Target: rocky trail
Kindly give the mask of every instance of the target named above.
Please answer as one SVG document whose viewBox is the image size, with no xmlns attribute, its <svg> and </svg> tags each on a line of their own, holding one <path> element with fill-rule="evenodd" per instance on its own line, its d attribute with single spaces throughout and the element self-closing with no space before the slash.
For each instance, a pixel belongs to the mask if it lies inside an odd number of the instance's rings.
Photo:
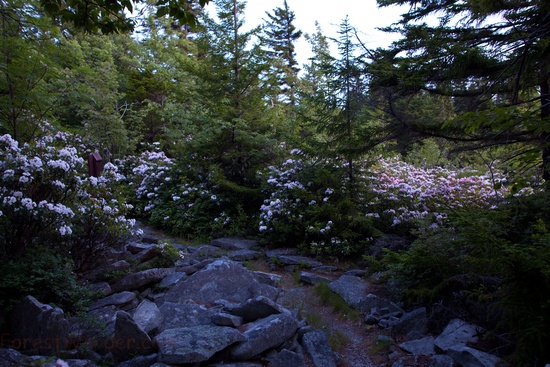
<svg viewBox="0 0 550 367">
<path fill-rule="evenodd" d="M 276 367 L 465 366 L 494 366 L 501 361 L 495 356 L 475 348 L 481 329 L 458 319 L 449 320 L 448 326 L 437 335 L 428 334 L 428 315 L 425 308 L 405 310 L 395 303 L 384 288 L 365 279 L 365 271 L 353 263 L 341 262 L 330 264 L 299 255 L 291 249 L 261 250 L 254 241 L 234 238 L 222 238 L 197 246 L 183 245 L 159 232 L 147 228 L 140 242 L 130 242 L 121 251 L 109 251 L 98 261 L 99 265 L 85 275 L 85 280 L 100 296 L 91 304 L 85 317 L 75 317 L 29 296 L 18 305 L 6 321 L 10 328 L 3 333 L 0 351 L 0 367 L 31 366 L 56 366 L 89 367 L 99 366 L 138 367 L 188 366 L 197 367 Z M 175 266 L 163 267 L 159 259 L 167 241 L 179 251 L 180 257 Z"/>
</svg>

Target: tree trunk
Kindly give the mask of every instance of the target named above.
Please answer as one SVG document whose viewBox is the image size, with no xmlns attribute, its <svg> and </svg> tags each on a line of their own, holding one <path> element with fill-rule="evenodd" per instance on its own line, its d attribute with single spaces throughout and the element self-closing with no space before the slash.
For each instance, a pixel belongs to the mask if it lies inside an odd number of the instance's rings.
<svg viewBox="0 0 550 367">
<path fill-rule="evenodd" d="M 543 132 L 541 133 L 542 153 L 542 167 L 543 171 L 542 176 L 547 184 L 547 190 L 550 190 L 550 131 L 548 131 L 548 128 L 543 128 Z M 550 87 L 549 78 L 545 78 L 541 83 L 540 87 L 541 99 L 541 124 L 550 124 Z"/>
</svg>

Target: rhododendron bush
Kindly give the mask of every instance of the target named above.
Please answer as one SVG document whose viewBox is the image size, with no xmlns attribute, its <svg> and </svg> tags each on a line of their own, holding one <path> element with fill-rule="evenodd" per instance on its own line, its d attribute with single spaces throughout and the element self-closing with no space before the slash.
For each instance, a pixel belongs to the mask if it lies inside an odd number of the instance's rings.
<svg viewBox="0 0 550 367">
<path fill-rule="evenodd" d="M 125 217 L 129 207 L 125 204 L 118 182 L 122 178 L 113 164 L 106 164 L 102 175 L 98 178 L 88 176 L 87 164 L 84 158 L 90 151 L 81 141 L 71 134 L 50 131 L 33 143 L 20 146 L 10 135 L 0 136 L 0 259 L 2 263 L 18 256 L 35 246 L 46 246 L 73 259 L 76 267 L 81 267 L 96 253 L 106 247 L 119 245 L 130 234 L 135 222 Z"/>
<path fill-rule="evenodd" d="M 494 208 L 507 194 L 507 189 L 501 183 L 505 179 L 501 174 L 439 168 L 423 169 L 406 163 L 397 158 L 379 158 L 374 165 L 366 161 L 356 163 L 356 181 L 350 186 L 346 181 L 346 166 L 330 161 L 320 162 L 294 149 L 289 159 L 277 166 L 270 166 L 265 173 L 265 191 L 268 196 L 261 208 L 259 228 L 260 234 L 266 243 L 291 245 L 298 244 L 308 251 L 314 253 L 349 255 L 363 251 L 380 232 L 376 228 L 384 231 L 407 232 L 412 229 L 419 230 L 440 225 L 444 222 L 449 210 L 465 207 Z"/>
<path fill-rule="evenodd" d="M 224 230 L 228 231 L 229 225 L 233 224 L 226 208 L 227 200 L 223 198 L 209 174 L 199 175 L 188 165 L 185 170 L 180 168 L 175 160 L 168 157 L 155 146 L 150 150 L 143 152 L 139 157 L 129 157 L 116 163 L 125 174 L 130 189 L 131 199 L 136 215 L 154 226 L 176 235 L 197 239 L 208 239 L 215 233 L 220 233 Z"/>
</svg>

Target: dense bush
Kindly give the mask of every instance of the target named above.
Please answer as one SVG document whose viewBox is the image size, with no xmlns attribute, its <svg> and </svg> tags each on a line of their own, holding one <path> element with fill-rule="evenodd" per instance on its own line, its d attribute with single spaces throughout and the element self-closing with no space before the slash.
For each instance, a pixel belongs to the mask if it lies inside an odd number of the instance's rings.
<svg viewBox="0 0 550 367">
<path fill-rule="evenodd" d="M 261 238 L 264 243 L 274 246 L 299 246 L 302 250 L 314 254 L 347 256 L 363 252 L 378 233 L 372 225 L 372 220 L 363 215 L 358 215 L 362 200 L 358 197 L 353 197 L 351 190 L 346 184 L 345 167 L 331 161 L 318 161 L 306 156 L 300 150 L 292 150 L 291 157 L 277 166 L 270 166 L 263 175 L 265 184 L 264 191 L 267 197 L 260 209 L 260 218 L 259 229 Z"/>
<path fill-rule="evenodd" d="M 227 196 L 227 191 L 216 182 L 215 170 L 203 172 L 189 165 L 182 168 L 182 162 L 168 158 L 165 153 L 157 149 L 143 152 L 139 157 L 131 157 L 123 161 L 118 162 L 121 168 L 126 174 L 131 192 L 131 200 L 136 214 L 151 224 L 172 234 L 188 238 L 206 240 L 218 235 L 226 234 L 237 230 L 239 222 L 239 199 Z"/>
<path fill-rule="evenodd" d="M 102 175 L 97 178 L 88 176 L 84 157 L 92 151 L 74 135 L 57 132 L 46 126 L 42 137 L 33 142 L 21 146 L 9 135 L 0 136 L 0 262 L 2 277 L 0 292 L 5 303 L 15 302 L 18 298 L 28 294 L 35 296 L 42 302 L 63 303 L 67 310 L 73 309 L 72 304 L 78 305 L 84 299 L 82 291 L 76 284 L 75 272 L 93 265 L 98 253 L 110 247 L 121 245 L 131 235 L 135 221 L 126 217 L 129 206 L 125 204 L 123 192 L 119 182 L 122 178 L 113 164 L 106 164 Z"/>
<path fill-rule="evenodd" d="M 421 301 L 429 304 L 439 301 L 458 307 L 464 312 L 502 335 L 513 335 L 513 341 L 517 342 L 516 357 L 529 359 L 534 356 L 541 356 L 549 363 L 550 327 L 550 193 L 538 193 L 528 196 L 514 197 L 506 204 L 492 210 L 470 209 L 450 212 L 447 225 L 427 231 L 406 251 L 386 254 L 384 261 L 393 278 L 402 287 L 404 299 L 413 302 Z"/>
</svg>

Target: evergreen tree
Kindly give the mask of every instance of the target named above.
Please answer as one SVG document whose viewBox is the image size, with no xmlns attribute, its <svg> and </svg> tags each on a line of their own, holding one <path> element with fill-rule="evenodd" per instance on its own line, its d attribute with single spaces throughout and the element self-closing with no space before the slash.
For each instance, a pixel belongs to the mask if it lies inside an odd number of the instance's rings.
<svg viewBox="0 0 550 367">
<path fill-rule="evenodd" d="M 268 19 L 265 25 L 265 36 L 267 45 L 271 49 L 271 53 L 276 59 L 276 63 L 274 66 L 274 71 L 277 76 L 278 82 L 281 88 L 281 94 L 286 101 L 293 107 L 296 103 L 296 94 L 295 90 L 297 81 L 297 75 L 300 69 L 296 60 L 295 47 L 295 43 L 303 33 L 294 26 L 295 14 L 289 9 L 287 1 L 284 0 L 283 7 L 279 7 L 275 9 L 273 14 L 266 12 Z"/>
<path fill-rule="evenodd" d="M 400 5 L 411 5 L 410 11 L 403 15 L 400 23 L 386 30 L 401 33 L 403 38 L 395 43 L 387 50 L 377 50 L 373 72 L 375 76 L 373 88 L 386 89 L 390 108 L 398 98 L 422 91 L 452 97 L 458 117 L 447 121 L 445 131 L 431 129 L 429 133 L 442 135 L 471 144 L 472 147 L 502 144 L 522 144 L 525 152 L 541 151 L 542 175 L 549 182 L 550 177 L 550 70 L 548 63 L 550 52 L 550 4 L 545 0 L 530 1 L 498 2 L 488 0 L 472 1 L 450 1 L 378 0 L 379 6 Z M 433 26 L 422 23 L 423 18 L 437 14 L 439 23 Z"/>
</svg>

